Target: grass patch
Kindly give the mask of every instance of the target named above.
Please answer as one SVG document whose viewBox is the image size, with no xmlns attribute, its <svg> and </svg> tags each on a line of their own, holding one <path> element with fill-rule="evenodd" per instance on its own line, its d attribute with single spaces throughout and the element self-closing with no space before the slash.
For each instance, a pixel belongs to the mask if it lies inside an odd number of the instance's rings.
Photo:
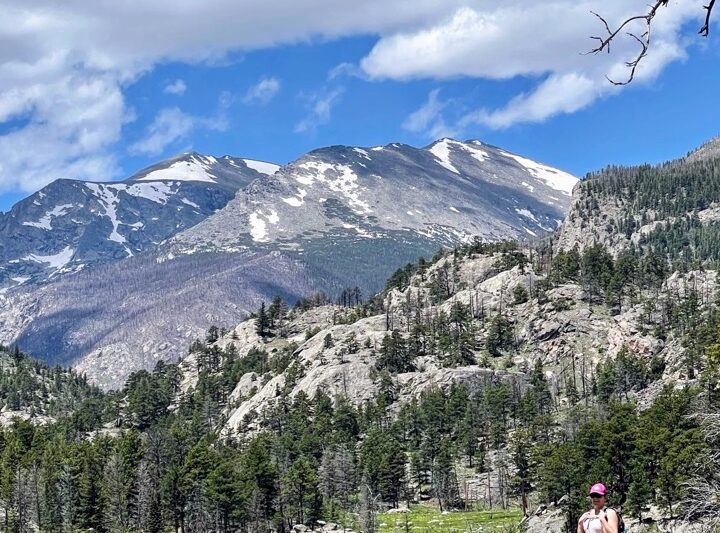
<svg viewBox="0 0 720 533">
<path fill-rule="evenodd" d="M 514 526 L 518 525 L 522 517 L 521 510 L 515 509 L 488 511 L 452 511 L 444 514 L 436 509 L 425 506 L 412 506 L 409 513 L 383 513 L 379 515 L 379 533 L 442 533 L 465 532 L 469 533 L 486 532 L 497 532 L 512 531 Z"/>
</svg>

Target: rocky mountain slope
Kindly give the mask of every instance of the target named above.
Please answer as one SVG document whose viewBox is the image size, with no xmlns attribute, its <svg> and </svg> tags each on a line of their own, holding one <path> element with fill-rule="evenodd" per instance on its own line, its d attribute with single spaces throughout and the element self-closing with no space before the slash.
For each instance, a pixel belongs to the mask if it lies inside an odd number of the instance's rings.
<svg viewBox="0 0 720 533">
<path fill-rule="evenodd" d="M 570 192 L 577 181 L 573 176 L 476 141 L 461 143 L 447 138 L 422 149 L 397 144 L 372 148 L 332 147 L 314 151 L 281 168 L 256 161 L 189 154 L 150 168 L 117 185 L 59 181 L 18 205 L 2 219 L 3 274 L 10 285 L 0 297 L 0 341 L 16 342 L 39 358 L 76 364 L 96 382 L 117 387 L 133 369 L 152 366 L 159 358 L 172 362 L 182 355 L 189 340 L 201 334 L 212 320 L 231 325 L 278 292 L 292 301 L 316 289 L 335 295 L 345 287 L 359 286 L 365 294 L 376 291 L 395 269 L 422 256 L 430 257 L 442 246 L 451 246 L 477 236 L 492 240 L 513 237 L 534 237 L 557 227 L 570 201 Z M 89 297 L 87 287 L 103 288 Z M 37 287 L 34 281 L 54 281 Z"/>
<path fill-rule="evenodd" d="M 397 144 L 368 148 L 337 146 L 315 150 L 281 168 L 279 172 L 246 188 L 223 210 L 192 228 L 175 236 L 170 243 L 170 252 L 177 255 L 207 250 L 235 250 L 261 244 L 272 244 L 291 250 L 302 250 L 304 241 L 349 236 L 363 239 L 422 238 L 433 241 L 435 249 L 441 244 L 450 245 L 476 236 L 488 240 L 532 237 L 556 229 L 562 220 L 569 204 L 572 190 L 578 180 L 568 174 L 477 141 L 460 142 L 450 139 L 442 139 L 423 149 Z"/>
<path fill-rule="evenodd" d="M 279 294 L 291 301 L 331 284 L 320 273 L 309 271 L 306 266 L 275 253 L 242 252 L 234 254 L 186 256 L 170 263 L 159 263 L 152 258 L 140 258 L 103 265 L 92 270 L 61 278 L 38 288 L 22 287 L 0 296 L 0 336 L 13 339 L 28 353 L 40 354 L 51 363 L 74 365 L 77 370 L 89 376 L 94 383 L 113 388 L 121 387 L 128 375 L 139 368 L 153 368 L 158 360 L 173 361 L 185 353 L 188 345 L 212 323 L 223 324 L 234 323 L 257 307 L 268 294 Z"/>
<path fill-rule="evenodd" d="M 0 288 L 48 280 L 61 274 L 75 272 L 100 264 L 146 253 L 173 235 L 196 224 L 225 206 L 239 189 L 268 172 L 274 172 L 278 167 L 271 164 L 225 156 L 219 159 L 192 153 L 158 163 L 121 182 L 113 183 L 96 183 L 62 179 L 54 182 L 15 205 L 8 213 L 0 214 Z"/>
<path fill-rule="evenodd" d="M 284 358 L 286 362 L 272 371 L 267 363 L 242 376 L 228 398 L 224 433 L 234 434 L 256 428 L 261 413 L 271 408 L 282 390 L 292 398 L 301 392 L 312 398 L 320 390 L 332 397 L 345 397 L 360 406 L 390 391 L 399 406 L 434 388 L 462 384 L 473 390 L 497 379 L 509 381 L 522 389 L 535 365 L 542 364 L 558 410 L 567 410 L 573 403 L 596 393 L 599 366 L 631 355 L 646 369 L 632 379 L 630 385 L 611 383 L 647 405 L 665 383 L 689 383 L 695 378 L 687 364 L 688 348 L 679 329 L 658 336 L 658 327 L 663 327 L 663 312 L 693 297 L 700 308 L 709 309 L 716 295 L 718 273 L 698 271 L 669 274 L 658 285 L 642 289 L 624 303 L 620 312 L 593 300 L 586 285 L 577 279 L 561 279 L 520 252 L 467 247 L 460 256 L 447 255 L 423 271 L 412 275 L 405 285 L 388 291 L 376 312 L 333 306 L 292 311 L 270 337 L 259 337 L 256 320 L 243 321 L 214 344 L 223 352 L 231 348 L 241 358 L 260 350 L 270 358 Z M 413 361 L 404 367 L 392 367 L 386 380 L 381 373 L 390 343 Z M 181 362 L 186 391 L 198 382 L 198 353 L 193 353 Z"/>
<path fill-rule="evenodd" d="M 558 243 L 561 249 L 567 250 L 576 245 L 582 248 L 597 243 L 607 246 L 616 254 L 624 248 L 652 248 L 660 255 L 674 260 L 693 261 L 718 260 L 720 256 L 720 151 L 720 139 L 713 139 L 685 157 L 655 166 L 647 165 L 632 167 L 612 166 L 588 176 L 576 189 L 568 215 L 562 226 Z"/>
</svg>

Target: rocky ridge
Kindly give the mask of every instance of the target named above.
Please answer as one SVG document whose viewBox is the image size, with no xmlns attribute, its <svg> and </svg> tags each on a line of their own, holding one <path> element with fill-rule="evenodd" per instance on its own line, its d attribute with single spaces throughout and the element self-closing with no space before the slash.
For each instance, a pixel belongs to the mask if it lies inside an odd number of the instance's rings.
<svg viewBox="0 0 720 533">
<path fill-rule="evenodd" d="M 174 255 L 209 250 L 236 250 L 255 245 L 274 245 L 297 251 L 303 251 L 303 241 L 332 237 L 352 236 L 357 240 L 419 238 L 432 241 L 434 247 L 453 244 L 477 237 L 491 240 L 534 237 L 557 228 L 565 214 L 577 177 L 477 141 L 460 142 L 452 139 L 443 139 L 421 149 L 399 144 L 365 148 L 337 146 L 314 150 L 282 168 L 268 179 L 258 180 L 244 190 L 220 212 L 172 239 L 167 253 Z"/>
<path fill-rule="evenodd" d="M 448 367 L 439 355 L 426 355 L 416 358 L 414 371 L 392 375 L 393 394 L 399 406 L 433 387 L 449 388 L 453 384 L 463 383 L 471 390 L 477 390 L 490 380 L 511 380 L 521 386 L 538 360 L 543 364 L 547 379 L 561 411 L 568 407 L 567 384 L 573 375 L 581 395 L 588 393 L 598 363 L 616 358 L 620 351 L 626 349 L 650 363 L 654 358 L 664 361 L 664 371 L 660 380 L 632 393 L 641 404 L 648 404 L 665 383 L 679 384 L 692 382 L 682 362 L 685 349 L 679 339 L 670 336 L 665 340 L 655 337 L 647 326 L 647 309 L 640 303 L 625 305 L 620 313 L 612 313 L 609 308 L 588 301 L 582 287 L 575 283 L 564 283 L 547 291 L 540 303 L 536 297 L 520 304 L 514 301 L 513 289 L 522 285 L 531 293 L 546 277 L 535 272 L 531 266 L 503 266 L 503 253 L 473 255 L 455 264 L 451 254 L 430 266 L 422 275 L 416 274 L 406 289 L 392 289 L 384 297 L 384 313 L 364 317 L 352 316 L 353 310 L 337 306 L 326 306 L 304 311 L 293 310 L 283 326 L 283 335 L 264 339 L 257 334 L 255 320 L 242 322 L 217 341 L 218 348 L 227 349 L 231 343 L 241 358 L 254 349 L 265 350 L 270 356 L 285 353 L 291 362 L 283 372 L 248 373 L 240 379 L 228 402 L 223 433 L 230 434 L 252 430 L 256 416 L 274 403 L 280 391 L 288 389 L 292 398 L 301 392 L 312 398 L 319 389 L 333 397 L 343 396 L 359 406 L 375 398 L 382 391 L 377 370 L 378 356 L 389 327 L 408 339 L 419 313 L 423 316 L 451 315 L 453 307 L 460 303 L 474 311 L 473 327 L 477 330 L 477 343 L 473 353 L 474 364 Z M 713 270 L 671 274 L 656 297 L 658 313 L 665 299 L 693 292 L 709 303 L 716 293 L 717 275 Z M 514 335 L 515 347 L 495 356 L 488 353 L 487 341 L 493 317 L 500 313 L 507 317 Z M 453 293 L 449 300 L 433 303 L 432 286 L 440 271 L 455 270 Z M 186 391 L 197 382 L 196 353 L 181 363 Z"/>
<path fill-rule="evenodd" d="M 659 252 L 674 258 L 679 256 L 701 260 L 715 260 L 714 252 L 720 218 L 720 196 L 717 191 L 717 169 L 720 164 L 720 138 L 715 138 L 683 158 L 655 165 L 644 165 L 628 167 L 612 166 L 589 175 L 576 187 L 567 216 L 560 229 L 557 244 L 560 250 L 568 250 L 576 246 L 580 249 L 596 244 L 604 245 L 616 256 L 622 249 L 655 247 Z"/>
</svg>

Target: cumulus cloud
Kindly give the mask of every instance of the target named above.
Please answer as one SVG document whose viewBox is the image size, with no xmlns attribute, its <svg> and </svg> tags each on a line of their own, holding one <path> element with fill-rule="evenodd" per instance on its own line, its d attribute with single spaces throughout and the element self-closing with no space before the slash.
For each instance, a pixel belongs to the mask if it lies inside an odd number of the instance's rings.
<svg viewBox="0 0 720 533">
<path fill-rule="evenodd" d="M 247 104 L 255 104 L 266 105 L 279 93 L 281 84 L 277 78 L 271 77 L 263 78 L 255 85 L 248 89 L 243 98 L 243 102 Z"/>
<path fill-rule="evenodd" d="M 504 128 L 520 122 L 541 122 L 554 115 L 575 112 L 587 106 L 597 98 L 605 93 L 617 88 L 607 88 L 599 85 L 584 75 L 575 73 L 570 73 L 559 75 L 552 75 L 543 82 L 532 92 L 515 96 L 505 107 L 491 111 L 483 109 L 467 114 L 460 120 L 459 125 L 464 127 L 473 123 L 483 124 L 496 129 Z"/>
<path fill-rule="evenodd" d="M 308 115 L 303 119 L 297 123 L 294 130 L 296 133 L 311 132 L 315 130 L 320 126 L 329 122 L 333 107 L 337 102 L 343 91 L 342 87 L 331 90 L 301 96 L 306 100 L 306 106 L 308 110 Z"/>
<path fill-rule="evenodd" d="M 450 8 L 464 4 L 462 0 L 414 0 L 365 0 L 348 9 L 346 4 L 332 0 L 289 2 L 285 0 L 208 0 L 204 2 L 178 2 L 174 0 L 103 2 L 36 0 L 6 0 L 0 30 L 0 192 L 19 190 L 30 192 L 59 177 L 104 180 L 118 177 L 117 153 L 124 123 L 131 114 L 123 95 L 124 88 L 161 62 L 220 63 L 235 53 L 320 38 L 329 39 L 358 34 L 385 34 L 429 23 Z M 157 150 L 164 140 L 186 127 L 187 121 L 167 113 L 160 116 L 147 144 L 135 143 L 135 149 Z M 215 126 L 223 125 L 218 116 Z"/>
<path fill-rule="evenodd" d="M 370 78 L 405 80 L 423 78 L 446 79 L 467 77 L 502 80 L 523 76 L 538 80 L 532 92 L 512 96 L 505 106 L 498 109 L 478 108 L 458 121 L 458 128 L 475 122 L 493 128 L 504 128 L 520 122 L 539 122 L 557 114 L 574 112 L 587 106 L 597 99 L 617 92 L 618 88 L 607 82 L 606 74 L 621 80 L 628 76 L 624 61 L 637 55 L 637 43 L 631 38 L 618 41 L 610 55 L 587 56 L 580 53 L 593 45 L 587 36 L 602 33 L 601 23 L 590 14 L 591 10 L 600 12 L 610 21 L 621 21 L 631 14 L 644 13 L 648 9 L 643 1 L 613 0 L 555 0 L 548 2 L 513 0 L 500 3 L 481 2 L 460 7 L 446 17 L 431 25 L 382 37 L 360 64 Z M 682 38 L 680 31 L 684 24 L 702 14 L 699 4 L 691 0 L 678 0 L 656 18 L 651 54 L 641 63 L 636 76 L 637 83 L 654 79 L 669 63 L 684 57 L 687 44 Z"/>
<path fill-rule="evenodd" d="M 221 94 L 217 114 L 211 117 L 201 117 L 188 114 L 176 107 L 163 109 L 157 113 L 153 121 L 146 129 L 144 136 L 132 144 L 128 150 L 131 154 L 154 156 L 162 154 L 167 148 L 175 143 L 188 140 L 192 132 L 199 129 L 222 131 L 226 130 L 228 126 L 224 112 L 227 108 L 226 101 Z"/>
<path fill-rule="evenodd" d="M 196 119 L 177 108 L 168 108 L 160 111 L 147 129 L 145 137 L 131 145 L 130 152 L 135 154 L 156 155 L 160 154 L 171 144 L 182 139 L 186 139 L 197 123 Z"/>
<path fill-rule="evenodd" d="M 171 83 L 167 84 L 164 88 L 164 92 L 168 94 L 179 96 L 183 95 L 186 91 L 187 87 L 185 83 L 182 79 L 178 79 Z"/>
<path fill-rule="evenodd" d="M 114 77 L 99 76 L 92 78 L 70 74 L 45 83 L 33 83 L 22 92 L 0 94 L 0 106 L 4 119 L 16 118 L 25 124 L 0 135 L 0 192 L 15 190 L 30 192 L 57 178 L 106 179 L 117 177 L 118 168 L 114 158 L 105 149 L 120 138 L 122 126 L 127 117 L 122 93 Z M 15 100 L 14 106 L 8 100 Z"/>
<path fill-rule="evenodd" d="M 216 63 L 232 59 L 234 54 L 285 44 L 358 35 L 378 35 L 378 42 L 358 67 L 369 79 L 450 79 L 460 77 L 503 79 L 519 76 L 537 77 L 536 88 L 522 95 L 510 95 L 506 107 L 483 110 L 481 105 L 460 122 L 502 127 L 525 120 L 537 121 L 553 115 L 576 110 L 613 91 L 602 76 L 622 71 L 622 62 L 633 54 L 633 42 L 618 45 L 610 56 L 586 57 L 577 53 L 591 46 L 587 37 L 602 30 L 589 12 L 592 8 L 614 21 L 646 9 L 646 0 L 413 0 L 364 0 L 351 4 L 329 0 L 294 2 L 286 0 L 208 0 L 202 3 L 172 0 L 106 2 L 35 0 L 6 0 L 0 30 L 0 190 L 32 190 L 57 177 L 108 179 L 117 175 L 116 155 L 124 124 L 130 114 L 122 92 L 130 84 L 162 62 Z M 687 45 L 679 32 L 691 18 L 702 16 L 701 0 L 676 0 L 656 18 L 653 49 L 638 74 L 638 81 L 652 79 L 672 61 L 683 58 Z M 310 102 L 310 114 L 296 128 L 305 132 L 328 120 L 339 94 L 327 93 Z M 173 130 L 168 114 L 164 137 L 160 123 L 148 148 L 161 146 Z M 176 115 L 174 132 L 181 131 L 184 121 Z M 553 87 L 564 90 L 568 101 L 553 94 Z M 350 74 L 354 70 L 344 66 L 334 74 Z"/>
</svg>

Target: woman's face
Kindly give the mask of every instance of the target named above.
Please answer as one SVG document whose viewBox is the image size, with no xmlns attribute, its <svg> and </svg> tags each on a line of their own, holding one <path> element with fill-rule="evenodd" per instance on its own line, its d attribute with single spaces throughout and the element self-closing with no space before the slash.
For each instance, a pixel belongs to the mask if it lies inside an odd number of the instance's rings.
<svg viewBox="0 0 720 533">
<path fill-rule="evenodd" d="M 594 494 L 590 494 L 590 496 L 592 503 L 594 507 L 602 507 L 606 504 L 606 499 L 605 495 L 603 495 L 592 493 Z"/>
</svg>

